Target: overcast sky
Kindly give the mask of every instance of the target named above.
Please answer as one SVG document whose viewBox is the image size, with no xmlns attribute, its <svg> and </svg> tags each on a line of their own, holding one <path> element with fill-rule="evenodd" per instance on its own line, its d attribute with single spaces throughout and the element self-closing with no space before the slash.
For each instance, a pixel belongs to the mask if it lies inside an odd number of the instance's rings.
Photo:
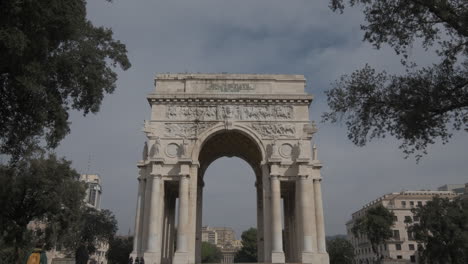
<svg viewBox="0 0 468 264">
<path fill-rule="evenodd" d="M 312 119 L 319 122 L 321 113 L 327 110 L 324 91 L 330 88 L 330 83 L 340 76 L 368 63 L 372 66 L 392 72 L 402 72 L 399 59 L 389 47 L 378 51 L 361 41 L 363 33 L 358 29 L 363 17 L 359 10 L 347 9 L 343 15 L 330 12 L 327 1 L 215 1 L 160 1 L 150 0 L 132 1 L 114 0 L 113 4 L 102 0 L 91 0 L 88 5 L 88 15 L 94 24 L 113 28 L 115 38 L 126 44 L 132 68 L 125 72 L 120 72 L 115 93 L 105 97 L 99 114 L 84 117 L 79 112 L 71 115 L 71 133 L 62 143 L 57 152 L 73 161 L 73 166 L 81 173 L 99 173 L 103 180 L 102 207 L 112 210 L 117 217 L 121 235 L 133 230 L 137 188 L 137 162 L 140 158 L 145 137 L 141 130 L 144 120 L 149 118 L 151 112 L 145 96 L 154 90 L 153 80 L 156 73 L 178 73 L 183 72 L 222 73 L 303 74 L 307 79 L 307 91 L 316 97 L 309 111 Z M 444 184 L 468 182 L 467 156 L 468 136 L 465 132 L 456 133 L 448 145 L 437 144 L 429 149 L 429 154 L 418 163 L 412 158 L 406 159 L 398 148 L 399 142 L 390 138 L 372 143 L 363 148 L 356 147 L 347 139 L 344 125 L 319 124 L 319 131 L 315 138 L 324 167 L 322 171 L 326 229 L 328 235 L 345 233 L 345 223 L 352 213 L 368 202 L 386 193 L 410 189 L 432 189 Z M 239 235 L 244 230 L 256 224 L 254 178 L 252 169 L 242 160 L 235 158 L 221 158 L 212 164 L 207 170 L 203 212 L 203 225 L 232 226 Z M 414 59 L 424 65 L 436 58 L 416 46 L 412 52 Z"/>
</svg>

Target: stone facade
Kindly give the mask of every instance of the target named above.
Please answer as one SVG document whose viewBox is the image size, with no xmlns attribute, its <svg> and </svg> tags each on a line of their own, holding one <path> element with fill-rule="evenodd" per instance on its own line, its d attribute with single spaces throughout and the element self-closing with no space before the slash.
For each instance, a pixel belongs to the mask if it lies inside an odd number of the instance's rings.
<svg viewBox="0 0 468 264">
<path fill-rule="evenodd" d="M 312 150 L 311 140 L 316 130 L 314 123 L 309 120 L 309 106 L 313 98 L 305 92 L 305 78 L 301 75 L 200 74 L 163 74 L 155 76 L 156 91 L 148 95 L 148 101 L 151 107 L 151 119 L 145 122 L 143 130 L 148 136 L 143 148 L 142 160 L 138 162 L 139 180 L 135 230 L 134 249 L 131 256 L 134 261 L 144 258 L 146 264 L 172 263 L 181 264 L 200 263 L 204 174 L 209 164 L 221 156 L 238 156 L 251 165 L 256 175 L 258 247 L 259 262 L 272 263 L 298 262 L 320 264 L 329 263 L 325 242 L 320 170 L 322 166 L 317 157 L 317 149 Z M 283 229 L 281 205 L 282 200 L 284 211 L 284 231 Z"/>
<path fill-rule="evenodd" d="M 356 263 L 361 264 L 373 263 L 373 260 L 377 257 L 372 251 L 370 243 L 365 237 L 357 237 L 351 232 L 355 220 L 363 216 L 368 209 L 378 205 L 382 205 L 394 213 L 396 218 L 394 226 L 392 227 L 393 237 L 384 244 L 379 247 L 379 250 L 385 258 L 384 263 L 417 263 L 417 254 L 418 244 L 407 230 L 408 225 L 407 221 L 410 220 L 417 223 L 420 219 L 415 218 L 411 210 L 416 207 L 425 205 L 428 201 L 432 200 L 435 196 L 452 199 L 460 195 L 452 191 L 427 191 L 405 191 L 398 193 L 392 193 L 384 195 L 366 205 L 361 209 L 352 214 L 352 219 L 346 223 L 348 239 L 353 245 L 355 249 Z"/>
</svg>

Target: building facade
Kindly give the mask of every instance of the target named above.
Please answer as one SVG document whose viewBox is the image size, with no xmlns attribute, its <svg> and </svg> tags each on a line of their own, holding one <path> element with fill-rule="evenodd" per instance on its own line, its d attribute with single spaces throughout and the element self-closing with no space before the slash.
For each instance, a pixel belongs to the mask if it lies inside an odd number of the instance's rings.
<svg viewBox="0 0 468 264">
<path fill-rule="evenodd" d="M 235 231 L 231 228 L 227 227 L 215 227 L 204 226 L 202 229 L 202 242 L 207 242 L 212 244 L 219 248 L 222 254 L 221 263 L 233 263 L 235 255 L 242 246 L 241 241 L 236 239 Z"/>
<path fill-rule="evenodd" d="M 411 222 L 419 222 L 418 218 L 414 216 L 411 210 L 419 206 L 424 206 L 427 202 L 431 200 L 436 196 L 452 199 L 460 195 L 452 191 L 431 191 L 405 191 L 397 193 L 392 193 L 384 195 L 373 201 L 367 204 L 361 209 L 352 214 L 352 219 L 346 223 L 348 240 L 352 243 L 355 249 L 355 258 L 357 264 L 366 264 L 371 263 L 378 257 L 372 251 L 370 243 L 366 237 L 360 236 L 356 237 L 352 231 L 355 220 L 365 215 L 368 209 L 378 205 L 381 205 L 393 212 L 395 215 L 395 222 L 392 228 L 393 237 L 378 248 L 380 255 L 384 257 L 386 263 L 417 263 L 417 255 L 418 243 L 414 240 L 412 235 L 407 229 Z"/>
</svg>

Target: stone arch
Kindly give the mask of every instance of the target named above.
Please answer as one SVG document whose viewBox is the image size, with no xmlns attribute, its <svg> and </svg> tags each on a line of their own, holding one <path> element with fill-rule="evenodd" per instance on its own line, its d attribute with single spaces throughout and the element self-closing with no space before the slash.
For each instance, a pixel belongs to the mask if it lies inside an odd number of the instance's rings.
<svg viewBox="0 0 468 264">
<path fill-rule="evenodd" d="M 142 259 L 148 264 L 199 264 L 198 247 L 201 240 L 200 231 L 203 190 L 203 174 L 211 162 L 222 156 L 238 156 L 251 165 L 255 172 L 257 195 L 258 261 L 265 263 L 302 263 L 329 264 L 325 241 L 320 169 L 322 165 L 317 158 L 317 150 L 312 151 L 311 139 L 316 130 L 309 118 L 309 107 L 313 97 L 305 92 L 305 78 L 301 75 L 217 74 L 163 74 L 155 76 L 156 92 L 150 93 L 147 99 L 151 107 L 151 119 L 145 122 L 144 128 L 147 138 L 142 158 L 137 165 L 140 172 L 135 227 L 134 248 L 131 255 L 133 260 Z M 226 142 L 230 144 L 229 149 L 221 149 Z"/>
<path fill-rule="evenodd" d="M 233 124 L 231 128 L 226 128 L 226 124 L 218 124 L 204 131 L 198 136 L 196 141 L 193 146 L 191 155 L 191 159 L 195 161 L 199 161 L 199 155 L 202 150 L 205 143 L 209 141 L 210 138 L 220 133 L 230 131 L 234 131 L 242 134 L 246 136 L 252 140 L 261 153 L 261 160 L 262 164 L 266 162 L 266 146 L 259 135 L 253 130 L 249 127 L 241 124 Z"/>
</svg>

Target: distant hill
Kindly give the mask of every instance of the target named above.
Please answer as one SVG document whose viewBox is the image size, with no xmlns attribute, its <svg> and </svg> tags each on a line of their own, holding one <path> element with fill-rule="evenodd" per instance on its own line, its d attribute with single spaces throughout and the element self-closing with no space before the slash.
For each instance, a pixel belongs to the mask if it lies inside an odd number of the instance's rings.
<svg viewBox="0 0 468 264">
<path fill-rule="evenodd" d="M 347 236 L 343 234 L 337 234 L 339 235 L 327 236 L 326 235 L 326 240 L 330 240 L 334 239 L 339 238 L 347 239 Z"/>
</svg>

